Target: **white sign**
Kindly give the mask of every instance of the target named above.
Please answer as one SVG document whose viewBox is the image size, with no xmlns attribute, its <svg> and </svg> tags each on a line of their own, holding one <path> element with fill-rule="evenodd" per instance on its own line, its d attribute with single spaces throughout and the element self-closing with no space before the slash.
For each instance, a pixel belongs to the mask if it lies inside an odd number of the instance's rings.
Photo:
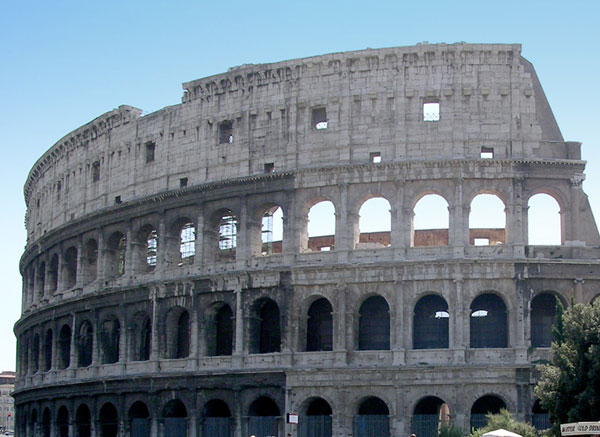
<svg viewBox="0 0 600 437">
<path fill-rule="evenodd" d="M 561 431 L 561 436 L 586 435 L 600 434 L 600 421 L 598 422 L 582 422 L 563 424 L 560 425 Z"/>
<path fill-rule="evenodd" d="M 287 416 L 287 422 L 290 424 L 298 424 L 298 414 L 296 413 L 288 413 Z"/>
</svg>

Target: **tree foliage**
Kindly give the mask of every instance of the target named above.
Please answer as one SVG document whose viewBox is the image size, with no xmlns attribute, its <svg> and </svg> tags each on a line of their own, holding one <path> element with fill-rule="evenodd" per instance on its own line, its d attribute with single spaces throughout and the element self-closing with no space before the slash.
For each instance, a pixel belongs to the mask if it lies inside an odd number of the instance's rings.
<svg viewBox="0 0 600 437">
<path fill-rule="evenodd" d="M 559 424 L 582 421 L 597 421 L 600 417 L 600 298 L 592 305 L 575 304 L 565 310 L 558 302 L 556 323 L 553 330 L 555 339 L 552 345 L 553 358 L 552 363 L 539 366 L 540 376 L 535 391 L 543 407 L 548 410 L 553 426 L 552 431 L 554 435 L 560 436 Z"/>
<path fill-rule="evenodd" d="M 536 430 L 532 425 L 515 420 L 506 409 L 501 409 L 499 413 L 495 414 L 490 413 L 486 415 L 487 425 L 472 432 L 471 437 L 480 437 L 485 433 L 499 429 L 504 429 L 518 434 L 524 437 L 537 437 Z"/>
</svg>

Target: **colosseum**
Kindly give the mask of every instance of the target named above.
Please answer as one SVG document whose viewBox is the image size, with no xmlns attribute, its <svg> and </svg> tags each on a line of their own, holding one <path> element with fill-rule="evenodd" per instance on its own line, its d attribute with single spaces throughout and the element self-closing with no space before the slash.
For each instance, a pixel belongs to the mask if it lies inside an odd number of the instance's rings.
<svg viewBox="0 0 600 437">
<path fill-rule="evenodd" d="M 44 437 L 93 436 L 216 437 L 436 436 L 440 425 L 452 423 L 467 431 L 486 422 L 484 414 L 506 408 L 517 418 L 545 429 L 549 419 L 532 392 L 536 381 L 535 364 L 549 358 L 556 301 L 590 303 L 600 292 L 600 238 L 582 183 L 585 178 L 579 143 L 564 140 L 532 65 L 521 56 L 521 45 L 456 43 L 365 50 L 231 68 L 225 73 L 184 83 L 182 102 L 146 115 L 132 106 L 121 106 L 72 131 L 50 148 L 34 165 L 25 184 L 27 243 L 20 265 L 23 282 L 22 316 L 14 327 L 18 342 L 18 375 L 15 391 L 18 436 Z M 544 217 L 558 237 L 553 243 L 533 242 L 530 233 L 537 197 L 556 206 L 556 218 Z"/>
</svg>

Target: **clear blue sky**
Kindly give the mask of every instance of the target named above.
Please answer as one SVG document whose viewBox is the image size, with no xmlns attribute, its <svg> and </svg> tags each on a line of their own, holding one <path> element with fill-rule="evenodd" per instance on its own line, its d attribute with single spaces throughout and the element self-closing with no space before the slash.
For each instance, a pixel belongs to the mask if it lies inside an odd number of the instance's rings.
<svg viewBox="0 0 600 437">
<path fill-rule="evenodd" d="M 600 1 L 441 1 L 409 2 L 398 0 L 386 2 L 347 1 L 230 1 L 226 2 L 80 1 L 23 1 L 4 1 L 0 6 L 0 174 L 4 208 L 0 216 L 5 242 L 0 258 L 3 303 L 0 307 L 0 370 L 15 369 L 13 327 L 20 314 L 21 288 L 18 261 L 25 244 L 23 186 L 29 170 L 36 160 L 62 136 L 103 113 L 125 103 L 149 112 L 180 102 L 183 82 L 223 72 L 229 67 L 246 63 L 262 63 L 348 50 L 410 45 L 420 42 L 522 43 L 524 55 L 535 67 L 565 139 L 583 142 L 583 158 L 589 161 L 584 187 L 591 200 L 596 216 L 600 218 L 600 125 L 596 103 L 600 101 L 599 71 L 600 67 Z"/>
</svg>

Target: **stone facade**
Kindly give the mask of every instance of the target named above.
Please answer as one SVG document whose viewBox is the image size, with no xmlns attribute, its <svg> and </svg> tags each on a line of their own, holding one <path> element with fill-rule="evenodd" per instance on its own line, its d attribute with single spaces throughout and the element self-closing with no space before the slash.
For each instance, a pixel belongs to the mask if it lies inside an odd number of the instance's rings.
<svg viewBox="0 0 600 437">
<path fill-rule="evenodd" d="M 73 131 L 48 150 L 33 167 L 25 185 L 27 244 L 20 266 L 23 277 L 23 315 L 14 328 L 18 340 L 17 431 L 19 436 L 267 436 L 300 436 L 434 435 L 440 421 L 450 421 L 466 429 L 480 424 L 483 413 L 505 407 L 520 420 L 544 420 L 533 393 L 535 363 L 548 358 L 555 299 L 590 303 L 599 293 L 599 234 L 582 186 L 584 166 L 579 143 L 564 141 L 531 64 L 520 56 L 520 45 L 425 45 L 341 53 L 269 64 L 236 66 L 225 73 L 183 84 L 183 102 L 148 115 L 124 105 Z M 529 245 L 529 198 L 540 193 L 552 197 L 560 209 L 560 245 Z M 504 226 L 470 227 L 472 203 L 479 194 L 494 195 L 503 205 Z M 428 195 L 444 199 L 448 225 L 440 229 L 416 229 L 413 215 L 418 203 Z M 374 198 L 388 201 L 387 229 L 361 231 L 362 206 Z M 333 208 L 333 233 L 321 236 L 309 230 L 309 217 L 320 204 Z M 286 413 L 299 413 L 299 425 L 285 423 Z"/>
</svg>

